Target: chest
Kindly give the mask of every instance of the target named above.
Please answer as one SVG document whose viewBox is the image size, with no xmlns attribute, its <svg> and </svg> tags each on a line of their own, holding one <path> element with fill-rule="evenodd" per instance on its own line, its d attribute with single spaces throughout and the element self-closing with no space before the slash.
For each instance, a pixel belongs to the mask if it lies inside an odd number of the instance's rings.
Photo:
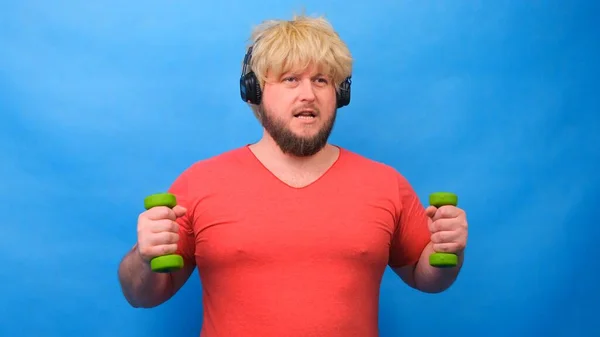
<svg viewBox="0 0 600 337">
<path fill-rule="evenodd" d="M 289 193 L 263 193 L 259 191 L 238 191 L 213 195 L 204 200 L 195 220 L 194 228 L 196 244 L 196 259 L 199 267 L 220 267 L 256 264 L 286 265 L 292 263 L 333 263 L 360 266 L 385 267 L 395 227 L 395 218 L 391 202 L 380 196 L 348 191 L 332 191 L 327 195 L 320 193 L 313 194 L 302 191 L 295 192 L 290 190 Z"/>
</svg>

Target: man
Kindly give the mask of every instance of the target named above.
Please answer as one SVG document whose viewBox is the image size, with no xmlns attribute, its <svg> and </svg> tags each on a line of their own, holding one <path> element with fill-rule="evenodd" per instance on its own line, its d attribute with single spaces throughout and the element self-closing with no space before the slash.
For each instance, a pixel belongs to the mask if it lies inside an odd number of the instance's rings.
<svg viewBox="0 0 600 337">
<path fill-rule="evenodd" d="M 280 337 L 312 336 L 343 337 L 374 337 L 378 335 L 378 300 L 380 283 L 385 269 L 388 265 L 410 286 L 425 292 L 442 292 L 453 283 L 461 267 L 467 235 L 465 212 L 453 206 L 423 208 L 408 182 L 392 168 L 328 143 L 338 108 L 348 104 L 352 58 L 348 49 L 325 19 L 301 16 L 289 21 L 268 21 L 259 26 L 251 37 L 252 45 L 245 60 L 240 86 L 242 97 L 251 107 L 264 129 L 263 137 L 257 142 L 193 164 L 174 181 L 169 191 L 177 196 L 179 205 L 173 208 L 156 207 L 142 213 L 138 221 L 138 242 L 122 261 L 119 271 L 121 285 L 126 298 L 133 307 L 154 307 L 166 301 L 177 292 L 197 266 L 203 289 L 204 313 L 201 336 Z M 153 257 L 171 253 L 181 254 L 185 262 L 183 269 L 169 273 L 153 273 L 148 264 Z M 452 268 L 433 268 L 427 258 L 435 251 L 457 253 L 459 264 Z"/>
</svg>

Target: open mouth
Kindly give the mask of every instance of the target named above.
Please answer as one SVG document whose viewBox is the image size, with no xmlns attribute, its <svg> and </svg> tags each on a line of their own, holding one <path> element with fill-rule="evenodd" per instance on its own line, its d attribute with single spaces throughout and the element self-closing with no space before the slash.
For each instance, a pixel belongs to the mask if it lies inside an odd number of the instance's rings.
<svg viewBox="0 0 600 337">
<path fill-rule="evenodd" d="M 301 111 L 295 114 L 294 113 L 294 117 L 304 119 L 311 119 L 316 117 L 316 116 L 315 112 L 308 110 L 303 110 L 305 111 Z"/>
</svg>

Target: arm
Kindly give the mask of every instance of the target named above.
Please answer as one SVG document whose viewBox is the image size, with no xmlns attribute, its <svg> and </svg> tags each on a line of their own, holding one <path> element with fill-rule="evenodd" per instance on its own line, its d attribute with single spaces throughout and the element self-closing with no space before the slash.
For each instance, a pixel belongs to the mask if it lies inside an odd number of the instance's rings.
<svg viewBox="0 0 600 337">
<path fill-rule="evenodd" d="M 430 266 L 429 261 L 429 256 L 435 252 L 433 248 L 433 243 L 429 242 L 423 250 L 416 264 L 400 267 L 392 268 L 393 271 L 408 285 L 415 289 L 428 293 L 437 293 L 442 292 L 449 288 L 455 281 L 462 267 L 464 256 L 464 252 L 457 252 L 458 262 L 457 267 L 447 268 L 438 268 Z"/>
<path fill-rule="evenodd" d="M 156 273 L 151 270 L 149 264 L 141 258 L 136 244 L 124 257 L 119 266 L 118 271 L 118 276 L 123 295 L 131 306 L 137 308 L 151 308 L 160 305 L 169 299 L 180 289 L 190 276 L 194 269 L 194 265 L 186 262 L 181 270 L 169 273 Z"/>
<path fill-rule="evenodd" d="M 194 220 L 194 212 L 193 207 L 188 207 L 192 198 L 188 192 L 188 170 L 175 180 L 169 191 L 177 197 L 177 205 L 171 212 L 169 219 L 176 222 L 167 222 L 172 227 L 164 227 L 157 222 L 161 221 L 164 225 L 164 220 L 153 221 L 148 219 L 148 215 L 141 217 L 138 221 L 138 242 L 123 258 L 118 269 L 118 276 L 123 295 L 131 306 L 138 308 L 150 308 L 160 305 L 176 294 L 189 278 L 195 267 L 195 238 L 193 226 Z M 168 273 L 158 273 L 151 270 L 149 261 L 151 256 L 162 255 L 160 252 L 180 254 L 184 260 L 184 268 Z M 176 243 L 176 247 L 172 244 L 165 244 L 168 237 L 170 243 Z M 151 209 L 145 212 L 147 214 L 155 210 Z M 173 249 L 174 251 L 163 251 L 163 249 Z M 149 248 L 153 253 L 148 253 Z"/>
<path fill-rule="evenodd" d="M 400 201 L 400 213 L 398 217 L 398 226 L 390 252 L 390 267 L 406 284 L 413 288 L 426 293 L 439 293 L 449 288 L 455 281 L 462 267 L 464 258 L 464 245 L 466 241 L 466 218 L 462 210 L 445 206 L 438 209 L 431 206 L 425 209 L 420 202 L 416 194 L 406 180 L 400 177 L 399 181 Z M 436 251 L 457 253 L 458 261 L 457 266 L 450 268 L 440 268 L 429 266 L 429 256 Z"/>
</svg>

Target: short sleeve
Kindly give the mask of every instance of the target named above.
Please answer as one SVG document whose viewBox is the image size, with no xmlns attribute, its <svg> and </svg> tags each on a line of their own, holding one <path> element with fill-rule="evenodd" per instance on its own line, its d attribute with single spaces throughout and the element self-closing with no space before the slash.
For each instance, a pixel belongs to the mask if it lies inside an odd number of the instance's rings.
<svg viewBox="0 0 600 337">
<path fill-rule="evenodd" d="M 192 197 L 189 181 L 189 171 L 184 171 L 172 184 L 168 192 L 175 195 L 177 200 L 177 204 L 186 208 L 187 210 L 186 214 L 176 220 L 179 225 L 179 238 L 178 247 L 176 253 L 182 256 L 186 265 L 195 265 L 195 239 L 193 221 L 193 195 Z"/>
<path fill-rule="evenodd" d="M 390 249 L 389 266 L 395 268 L 416 264 L 426 246 L 429 244 L 431 235 L 428 226 L 428 219 L 423 206 L 414 190 L 405 178 L 400 175 L 398 177 L 398 203 L 399 203 L 396 228 Z"/>
</svg>

